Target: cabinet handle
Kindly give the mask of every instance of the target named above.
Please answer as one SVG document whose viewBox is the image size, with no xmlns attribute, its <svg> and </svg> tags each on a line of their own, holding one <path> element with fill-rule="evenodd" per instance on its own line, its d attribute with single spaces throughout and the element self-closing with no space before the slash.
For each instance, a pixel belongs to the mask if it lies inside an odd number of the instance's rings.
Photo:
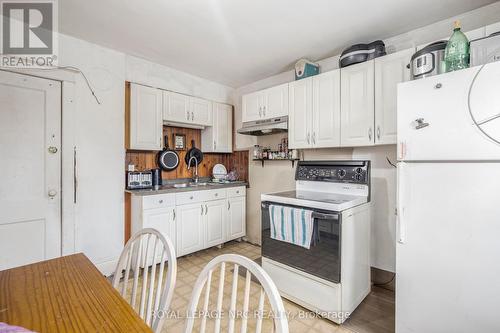
<svg viewBox="0 0 500 333">
<path fill-rule="evenodd" d="M 228 210 L 230 210 L 231 204 L 230 206 L 230 201 L 228 201 Z"/>
<path fill-rule="evenodd" d="M 380 126 L 377 126 L 377 139 L 380 140 L 381 133 L 380 128 Z"/>
<path fill-rule="evenodd" d="M 176 218 L 176 211 L 174 207 L 173 212 L 173 219 L 175 222 Z"/>
<path fill-rule="evenodd" d="M 265 117 L 266 113 L 266 106 L 264 106 L 263 109 L 263 114 Z"/>
<path fill-rule="evenodd" d="M 164 202 L 162 198 L 161 200 L 158 201 L 160 205 L 161 204 Z"/>
<path fill-rule="evenodd" d="M 313 144 L 316 144 L 315 136 L 315 132 L 313 132 L 312 139 Z"/>
<path fill-rule="evenodd" d="M 209 214 L 208 213 L 208 207 L 209 206 L 205 205 L 205 215 Z"/>
<path fill-rule="evenodd" d="M 194 112 L 191 112 L 191 120 L 194 121 Z"/>
<path fill-rule="evenodd" d="M 370 141 L 372 140 L 372 128 L 370 127 L 368 132 L 368 136 Z"/>
<path fill-rule="evenodd" d="M 204 215 L 204 211 L 203 204 L 201 204 L 201 215 Z"/>
<path fill-rule="evenodd" d="M 310 144 L 310 134 L 308 131 L 307 136 L 307 143 Z"/>
<path fill-rule="evenodd" d="M 216 147 L 216 142 L 214 139 L 214 150 L 218 149 L 216 148 L 217 146 Z"/>
<path fill-rule="evenodd" d="M 190 114 L 188 110 L 187 113 L 187 120 L 190 120 Z"/>
<path fill-rule="evenodd" d="M 262 107 L 259 107 L 259 117 L 262 117 Z"/>
</svg>

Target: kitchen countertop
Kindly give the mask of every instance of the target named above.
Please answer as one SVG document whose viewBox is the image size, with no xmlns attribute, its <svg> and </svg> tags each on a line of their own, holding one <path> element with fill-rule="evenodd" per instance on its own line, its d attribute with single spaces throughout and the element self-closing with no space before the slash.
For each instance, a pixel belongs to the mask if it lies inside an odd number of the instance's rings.
<svg viewBox="0 0 500 333">
<path fill-rule="evenodd" d="M 144 189 L 130 190 L 126 189 L 125 192 L 138 196 L 144 196 L 161 194 L 185 192 L 196 191 L 210 190 L 215 189 L 235 187 L 242 186 L 246 186 L 249 184 L 244 181 L 234 181 L 229 183 L 220 183 L 208 182 L 208 185 L 198 186 L 194 186 L 182 187 L 178 188 L 174 187 L 174 183 L 169 183 L 161 186 L 157 189 Z"/>
</svg>

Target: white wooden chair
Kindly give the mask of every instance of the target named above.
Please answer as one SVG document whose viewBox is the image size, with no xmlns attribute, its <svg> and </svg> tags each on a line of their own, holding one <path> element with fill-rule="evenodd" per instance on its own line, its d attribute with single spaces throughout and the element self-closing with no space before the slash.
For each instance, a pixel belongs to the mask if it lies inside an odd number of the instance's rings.
<svg viewBox="0 0 500 333">
<path fill-rule="evenodd" d="M 243 314 L 249 313 L 249 307 L 251 283 L 252 274 L 257 279 L 260 284 L 260 294 L 255 329 L 256 333 L 262 333 L 262 322 L 264 315 L 264 306 L 265 296 L 267 296 L 271 310 L 274 315 L 273 319 L 274 323 L 273 331 L 280 333 L 288 333 L 288 323 L 286 314 L 282 300 L 277 288 L 267 273 L 257 264 L 248 258 L 240 255 L 232 254 L 225 254 L 217 257 L 210 261 L 203 269 L 195 283 L 190 302 L 188 306 L 187 318 L 184 332 L 189 333 L 193 332 L 196 316 L 194 314 L 202 314 L 197 317 L 201 320 L 199 331 L 196 332 L 204 333 L 206 329 L 207 314 L 215 312 L 208 309 L 211 283 L 213 273 L 219 267 L 220 271 L 215 314 L 221 314 L 224 295 L 223 289 L 227 264 L 233 264 L 233 273 L 230 304 L 228 320 L 228 332 L 231 333 L 235 332 L 235 315 L 238 311 Z M 242 309 L 236 309 L 238 290 L 238 283 L 239 267 L 246 268 L 245 289 L 244 287 Z M 244 314 L 241 318 L 241 327 L 239 332 L 246 333 L 248 328 L 248 317 Z M 214 332 L 221 332 L 221 315 L 216 315 Z M 205 286 L 205 295 L 203 304 L 203 308 L 200 313 L 197 309 L 201 294 Z"/>
<path fill-rule="evenodd" d="M 173 296 L 177 272 L 177 264 L 175 251 L 172 242 L 155 229 L 145 228 L 134 235 L 127 243 L 120 257 L 114 276 L 112 284 L 129 303 L 144 321 L 156 332 L 160 332 Z M 133 273 L 132 284 L 132 290 L 129 289 L 129 279 L 131 271 Z M 138 298 L 138 284 L 141 293 Z M 166 271 L 166 278 L 163 277 Z"/>
</svg>

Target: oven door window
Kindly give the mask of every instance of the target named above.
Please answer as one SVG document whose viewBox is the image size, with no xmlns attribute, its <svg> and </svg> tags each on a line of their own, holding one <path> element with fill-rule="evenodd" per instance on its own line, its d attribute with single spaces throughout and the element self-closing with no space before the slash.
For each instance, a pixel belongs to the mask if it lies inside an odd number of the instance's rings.
<svg viewBox="0 0 500 333">
<path fill-rule="evenodd" d="M 337 213 L 333 212 L 318 210 L 313 210 L 314 226 L 310 250 L 305 248 L 285 242 L 276 240 L 270 237 L 270 217 L 268 208 L 270 203 L 262 203 L 262 255 L 267 258 L 332 282 L 340 283 L 341 254 L 340 256 L 341 215 Z"/>
</svg>

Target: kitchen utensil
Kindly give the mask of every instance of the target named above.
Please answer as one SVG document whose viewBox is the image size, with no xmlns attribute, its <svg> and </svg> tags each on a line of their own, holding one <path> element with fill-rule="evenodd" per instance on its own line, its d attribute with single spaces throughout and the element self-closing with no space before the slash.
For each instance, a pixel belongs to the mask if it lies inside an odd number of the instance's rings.
<svg viewBox="0 0 500 333">
<path fill-rule="evenodd" d="M 131 190 L 132 189 L 140 189 L 151 188 L 152 186 L 152 172 L 150 171 L 145 171 L 141 172 L 135 171 L 127 171 L 126 176 L 126 185 L 127 189 Z"/>
<path fill-rule="evenodd" d="M 364 62 L 381 56 L 386 55 L 386 51 L 384 41 L 378 40 L 368 44 L 359 44 L 353 45 L 343 51 L 340 57 L 340 66 L 341 68 L 349 66 L 355 64 Z"/>
<path fill-rule="evenodd" d="M 221 164 L 217 164 L 213 167 L 212 171 L 213 177 L 216 179 L 225 179 L 227 176 L 227 170 L 225 166 Z"/>
<path fill-rule="evenodd" d="M 443 73 L 445 72 L 445 68 L 444 55 L 447 41 L 439 41 L 428 45 L 422 49 L 418 51 L 412 56 L 410 64 L 411 74 L 411 78 L 412 80 L 431 76 Z"/>
<path fill-rule="evenodd" d="M 160 168 L 154 168 L 156 169 L 151 169 L 152 175 L 152 186 L 155 188 L 160 188 L 158 187 L 162 185 L 162 172 Z"/>
<path fill-rule="evenodd" d="M 179 157 L 177 152 L 169 148 L 168 141 L 168 136 L 164 137 L 165 142 L 165 146 L 163 150 L 160 152 L 158 154 L 157 160 L 158 164 L 162 170 L 167 171 L 171 171 L 176 169 L 179 163 Z"/>
<path fill-rule="evenodd" d="M 195 147 L 195 142 L 193 139 L 191 142 L 192 147 L 190 148 L 186 154 L 185 158 L 185 162 L 188 167 L 190 167 L 194 166 L 194 161 L 191 162 L 191 165 L 189 165 L 189 160 L 194 156 L 198 162 L 198 165 L 202 162 L 203 158 L 203 154 L 201 150 Z"/>
</svg>

